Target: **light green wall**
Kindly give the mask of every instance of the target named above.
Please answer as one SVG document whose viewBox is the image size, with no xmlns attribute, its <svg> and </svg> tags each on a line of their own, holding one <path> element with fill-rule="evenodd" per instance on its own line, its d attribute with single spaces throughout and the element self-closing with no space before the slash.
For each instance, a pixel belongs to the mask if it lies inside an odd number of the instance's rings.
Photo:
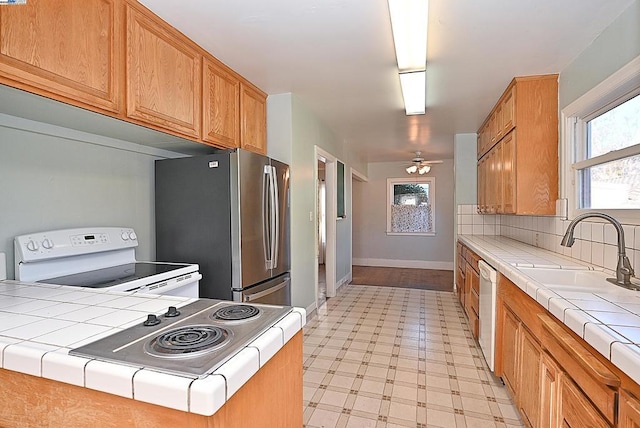
<svg viewBox="0 0 640 428">
<path fill-rule="evenodd" d="M 453 160 L 449 159 L 440 164 L 435 164 L 428 175 L 436 178 L 435 186 L 436 200 L 436 236 L 394 236 L 386 234 L 387 190 L 387 178 L 407 178 L 404 162 L 382 162 L 370 163 L 368 169 L 368 182 L 356 182 L 353 194 L 353 254 L 354 262 L 386 266 L 407 266 L 437 269 L 452 269 L 453 258 L 454 188 L 453 182 L 454 178 Z"/>
<path fill-rule="evenodd" d="M 455 205 L 462 204 L 476 204 L 477 198 L 477 134 L 473 133 L 457 134 L 454 137 L 454 160 L 455 182 Z"/>
<path fill-rule="evenodd" d="M 336 281 L 350 275 L 351 233 L 352 224 L 351 205 L 351 185 L 350 168 L 355 164 L 361 174 L 363 162 L 348 151 L 345 146 L 318 118 L 299 98 L 291 93 L 273 95 L 268 96 L 268 142 L 269 154 L 275 157 L 276 152 L 286 156 L 290 151 L 291 181 L 291 250 L 292 304 L 308 308 L 315 302 L 316 243 L 315 238 L 315 191 L 314 172 L 316 167 L 315 146 L 318 146 L 345 164 L 345 205 L 347 212 L 347 218 L 336 222 Z M 313 218 L 310 222 L 310 212 Z"/>
<path fill-rule="evenodd" d="M 38 231 L 76 227 L 103 226 L 129 226 L 135 228 L 140 244 L 135 253 L 140 260 L 153 260 L 155 256 L 154 220 L 154 160 L 179 156 L 173 153 L 37 122 L 0 114 L 0 218 L 0 251 L 7 254 L 8 278 L 14 278 L 13 257 L 13 236 Z"/>
<path fill-rule="evenodd" d="M 559 80 L 559 100 L 560 110 L 587 92 L 640 54 L 640 0 L 637 0 L 628 8 L 610 25 L 570 64 L 561 72 Z"/>
</svg>

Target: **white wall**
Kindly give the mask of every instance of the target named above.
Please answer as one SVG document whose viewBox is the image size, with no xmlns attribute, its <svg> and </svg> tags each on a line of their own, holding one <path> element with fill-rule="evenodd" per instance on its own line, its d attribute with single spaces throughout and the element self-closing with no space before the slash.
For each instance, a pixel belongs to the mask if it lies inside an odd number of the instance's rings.
<svg viewBox="0 0 640 428">
<path fill-rule="evenodd" d="M 141 260 L 153 260 L 155 256 L 154 220 L 154 160 L 182 155 L 59 127 L 5 115 L 0 115 L 0 217 L 0 251 L 7 253 L 8 278 L 14 278 L 13 257 L 13 236 L 31 232 L 54 229 L 90 226 L 132 226 L 138 235 L 140 244 L 137 250 L 137 257 Z"/>
<path fill-rule="evenodd" d="M 429 176 L 436 177 L 436 236 L 388 236 L 386 232 L 387 178 L 403 178 L 407 176 L 404 170 L 406 165 L 401 162 L 370 163 L 368 167 L 368 182 L 355 182 L 353 194 L 353 264 L 440 269 L 453 269 L 454 238 L 453 234 L 454 222 L 454 180 L 453 160 L 446 160 L 443 164 L 433 165 Z"/>
</svg>

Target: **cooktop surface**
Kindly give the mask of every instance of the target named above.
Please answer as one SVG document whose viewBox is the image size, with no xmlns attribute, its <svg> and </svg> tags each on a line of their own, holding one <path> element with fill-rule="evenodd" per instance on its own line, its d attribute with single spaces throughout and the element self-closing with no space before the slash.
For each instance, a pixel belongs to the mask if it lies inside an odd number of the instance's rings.
<svg viewBox="0 0 640 428">
<path fill-rule="evenodd" d="M 85 357 L 143 367 L 195 378 L 203 377 L 212 372 L 290 312 L 293 308 L 280 306 L 238 303 L 206 299 L 200 299 L 181 308 L 169 307 L 162 315 L 150 314 L 144 322 L 81 347 L 71 350 L 69 354 Z"/>
</svg>

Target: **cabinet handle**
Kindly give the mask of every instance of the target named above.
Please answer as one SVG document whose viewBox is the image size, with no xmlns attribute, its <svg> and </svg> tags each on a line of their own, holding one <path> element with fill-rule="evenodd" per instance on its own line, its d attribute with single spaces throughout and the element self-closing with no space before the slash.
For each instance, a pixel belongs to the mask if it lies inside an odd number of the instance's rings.
<svg viewBox="0 0 640 428">
<path fill-rule="evenodd" d="M 574 338 L 568 333 L 554 320 L 549 316 L 545 314 L 538 314 L 538 318 L 541 320 L 543 328 L 550 333 L 557 342 L 569 355 L 573 356 L 577 363 L 590 373 L 598 382 L 612 387 L 616 387 L 620 386 L 620 379 L 586 349 Z"/>
</svg>

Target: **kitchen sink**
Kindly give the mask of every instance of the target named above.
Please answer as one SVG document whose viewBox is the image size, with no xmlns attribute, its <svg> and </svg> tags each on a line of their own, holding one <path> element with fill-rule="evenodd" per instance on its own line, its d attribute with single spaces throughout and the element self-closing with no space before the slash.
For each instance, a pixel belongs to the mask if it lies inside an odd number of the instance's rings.
<svg viewBox="0 0 640 428">
<path fill-rule="evenodd" d="M 606 281 L 611 275 L 601 271 L 587 270 L 552 269 L 542 268 L 523 268 L 518 269 L 523 273 L 533 279 L 550 289 L 557 291 L 574 291 L 583 292 L 610 291 L 616 289 L 616 286 Z"/>
</svg>

